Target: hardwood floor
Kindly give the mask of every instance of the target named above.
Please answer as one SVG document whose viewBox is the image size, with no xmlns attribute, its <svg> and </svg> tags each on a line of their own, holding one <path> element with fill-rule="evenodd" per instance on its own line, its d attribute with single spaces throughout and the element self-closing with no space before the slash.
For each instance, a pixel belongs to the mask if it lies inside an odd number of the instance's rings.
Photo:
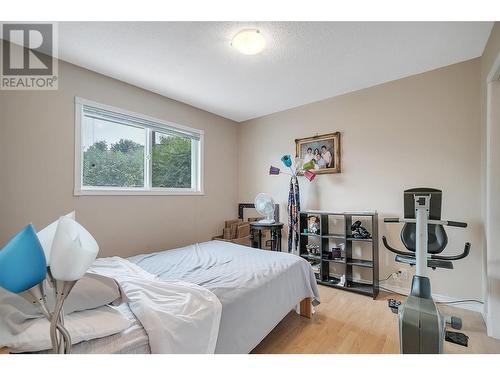
<svg viewBox="0 0 500 375">
<path fill-rule="evenodd" d="M 399 344 L 397 315 L 393 314 L 387 306 L 387 298 L 401 299 L 401 297 L 382 292 L 375 301 L 368 297 L 323 286 L 319 286 L 322 303 L 317 307 L 312 319 L 301 317 L 293 311 L 251 352 L 258 354 L 271 354 L 286 353 L 290 354 L 309 353 L 376 353 L 399 353 Z M 486 327 L 480 314 L 478 313 L 454 307 L 441 305 L 442 312 L 447 315 L 454 315 L 462 318 L 463 322 L 462 332 L 469 336 L 469 346 L 465 347 L 445 342 L 445 353 L 500 353 L 500 340 L 492 339 L 486 335 Z"/>
</svg>

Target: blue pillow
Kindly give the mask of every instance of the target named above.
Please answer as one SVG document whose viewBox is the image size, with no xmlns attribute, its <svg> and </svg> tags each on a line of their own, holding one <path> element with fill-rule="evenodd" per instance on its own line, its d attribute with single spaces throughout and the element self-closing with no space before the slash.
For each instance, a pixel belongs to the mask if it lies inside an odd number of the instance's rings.
<svg viewBox="0 0 500 375">
<path fill-rule="evenodd" d="M 45 256 L 41 244 L 31 223 L 29 224 L 12 238 L 0 251 L 0 287 L 1 287 L 13 293 L 20 293 L 27 290 L 43 281 L 46 276 L 47 268 Z"/>
</svg>

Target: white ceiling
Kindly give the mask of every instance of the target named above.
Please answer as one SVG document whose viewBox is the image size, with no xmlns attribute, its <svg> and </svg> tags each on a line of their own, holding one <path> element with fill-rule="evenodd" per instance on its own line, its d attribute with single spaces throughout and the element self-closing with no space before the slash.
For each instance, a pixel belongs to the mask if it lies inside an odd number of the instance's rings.
<svg viewBox="0 0 500 375">
<path fill-rule="evenodd" d="M 489 22 L 272 22 L 78 22 L 62 22 L 59 26 L 59 57 L 64 60 L 239 122 L 441 67 L 480 56 L 488 39 L 493 23 Z M 247 27 L 258 27 L 267 40 L 267 47 L 260 55 L 244 56 L 230 47 L 230 40 L 237 31 Z"/>
</svg>

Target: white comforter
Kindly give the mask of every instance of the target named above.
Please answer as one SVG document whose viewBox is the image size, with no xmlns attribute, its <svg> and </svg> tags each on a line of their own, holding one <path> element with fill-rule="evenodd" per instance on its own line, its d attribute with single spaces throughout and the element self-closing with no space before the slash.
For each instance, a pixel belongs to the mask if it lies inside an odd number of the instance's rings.
<svg viewBox="0 0 500 375">
<path fill-rule="evenodd" d="M 129 300 L 129 307 L 147 332 L 152 353 L 214 353 L 218 335 L 222 306 L 215 294 L 203 287 L 191 283 L 180 281 L 162 281 L 133 263 L 118 257 L 97 259 L 89 271 L 107 276 L 116 280 Z"/>
</svg>

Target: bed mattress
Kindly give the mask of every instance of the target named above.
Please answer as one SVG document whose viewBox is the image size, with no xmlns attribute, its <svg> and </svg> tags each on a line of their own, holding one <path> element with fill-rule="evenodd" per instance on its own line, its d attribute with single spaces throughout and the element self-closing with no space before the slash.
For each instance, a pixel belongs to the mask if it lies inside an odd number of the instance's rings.
<svg viewBox="0 0 500 375">
<path fill-rule="evenodd" d="M 222 305 L 222 314 L 215 353 L 248 353 L 304 298 L 311 297 L 315 303 L 320 303 L 315 277 L 309 263 L 303 259 L 294 255 L 251 248 L 221 241 L 210 241 L 182 248 L 132 257 L 128 259 L 163 280 L 182 280 L 202 286 L 213 292 L 219 299 Z"/>
</svg>

